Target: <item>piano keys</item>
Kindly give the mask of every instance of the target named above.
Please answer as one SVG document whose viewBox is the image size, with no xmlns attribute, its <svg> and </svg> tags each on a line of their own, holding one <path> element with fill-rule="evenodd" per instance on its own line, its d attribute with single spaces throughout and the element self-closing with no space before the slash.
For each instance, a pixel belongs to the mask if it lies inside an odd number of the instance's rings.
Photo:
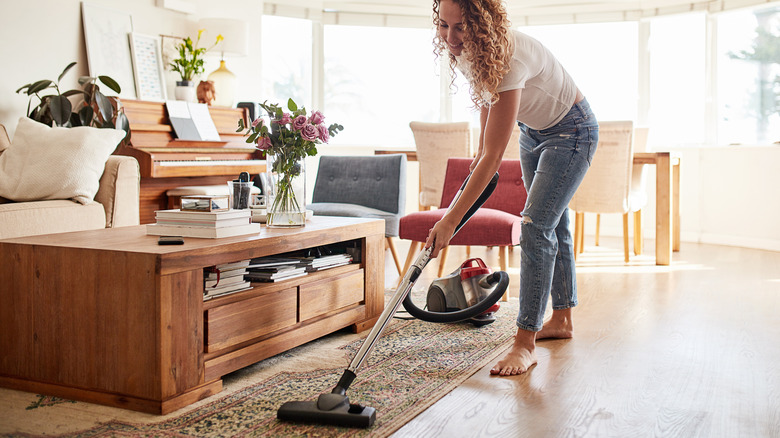
<svg viewBox="0 0 780 438">
<path fill-rule="evenodd" d="M 249 122 L 247 108 L 209 107 L 209 112 L 220 136 L 220 141 L 194 141 L 177 139 L 168 118 L 164 103 L 122 99 L 121 103 L 130 124 L 131 134 L 129 143 L 120 146 L 114 154 L 133 156 L 138 160 L 141 174 L 140 201 L 140 220 L 142 224 L 155 222 L 154 214 L 156 210 L 166 209 L 168 205 L 166 191 L 175 187 L 225 184 L 244 171 L 254 175 L 265 171 L 266 165 L 263 154 L 245 141 L 243 134 L 236 132 L 239 119 L 243 119 L 246 126 Z"/>
</svg>

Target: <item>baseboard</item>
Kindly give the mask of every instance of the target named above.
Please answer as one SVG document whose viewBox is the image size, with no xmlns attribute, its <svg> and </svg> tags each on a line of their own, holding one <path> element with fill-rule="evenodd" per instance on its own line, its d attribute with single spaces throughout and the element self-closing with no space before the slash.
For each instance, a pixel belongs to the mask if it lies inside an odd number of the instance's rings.
<svg viewBox="0 0 780 438">
<path fill-rule="evenodd" d="M 773 251 L 780 252 L 780 241 L 775 240 L 746 237 L 734 236 L 715 234 L 701 234 L 698 241 L 701 243 L 723 245 Z"/>
<path fill-rule="evenodd" d="M 680 238 L 682 242 L 698 243 L 720 245 L 772 251 L 780 251 L 780 241 L 769 239 L 763 239 L 751 237 L 735 236 L 721 234 L 705 233 L 682 232 Z M 600 236 L 622 238 L 622 230 L 616 230 L 602 227 Z M 645 240 L 652 241 L 654 237 L 651 230 L 644 233 Z M 592 235 L 586 233 L 586 238 L 594 239 Z"/>
</svg>

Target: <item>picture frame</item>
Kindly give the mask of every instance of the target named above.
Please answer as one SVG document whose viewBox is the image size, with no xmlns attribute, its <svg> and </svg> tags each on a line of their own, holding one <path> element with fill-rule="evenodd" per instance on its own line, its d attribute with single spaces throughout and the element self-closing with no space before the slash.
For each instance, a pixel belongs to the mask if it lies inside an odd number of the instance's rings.
<svg viewBox="0 0 780 438">
<path fill-rule="evenodd" d="M 131 99 L 137 99 L 130 45 L 127 35 L 133 32 L 132 15 L 126 12 L 101 6 L 86 2 L 82 2 L 81 7 L 89 73 L 89 75 L 95 77 L 101 75 L 109 76 L 117 82 L 121 88 L 120 98 Z"/>
<path fill-rule="evenodd" d="M 141 100 L 156 101 L 166 101 L 166 91 L 164 75 L 164 66 L 162 62 L 161 47 L 160 37 L 140 34 L 133 32 L 129 36 L 137 98 Z"/>
</svg>

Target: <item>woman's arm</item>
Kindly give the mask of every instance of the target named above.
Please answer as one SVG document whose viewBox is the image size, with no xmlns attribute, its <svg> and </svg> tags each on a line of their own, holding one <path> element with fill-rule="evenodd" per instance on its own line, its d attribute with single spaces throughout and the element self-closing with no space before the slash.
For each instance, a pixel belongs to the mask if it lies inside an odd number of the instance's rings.
<svg viewBox="0 0 780 438">
<path fill-rule="evenodd" d="M 484 124 L 481 129 L 478 155 L 473 166 L 470 178 L 458 200 L 444 216 L 430 231 L 425 245 L 426 249 L 435 243 L 431 256 L 436 257 L 441 249 L 448 245 L 455 228 L 460 221 L 482 192 L 499 167 L 504 153 L 515 125 L 522 89 L 499 92 L 499 99 L 490 109 L 483 109 L 481 115 L 481 125 L 484 117 Z"/>
<path fill-rule="evenodd" d="M 478 143 L 477 148 L 474 159 L 470 166 L 469 170 L 473 171 L 480 159 L 483 153 L 483 148 L 485 133 L 485 129 L 489 113 L 489 107 L 484 107 L 484 106 L 480 108 L 480 134 L 478 138 Z"/>
</svg>

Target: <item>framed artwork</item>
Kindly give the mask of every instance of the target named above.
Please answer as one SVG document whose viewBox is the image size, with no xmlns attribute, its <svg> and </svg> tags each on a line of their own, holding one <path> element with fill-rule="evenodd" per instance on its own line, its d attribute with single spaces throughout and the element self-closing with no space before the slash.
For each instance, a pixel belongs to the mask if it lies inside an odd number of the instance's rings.
<svg viewBox="0 0 780 438">
<path fill-rule="evenodd" d="M 137 95 L 139 100 L 162 101 L 166 100 L 166 96 L 164 74 L 164 67 L 162 61 L 160 40 L 158 37 L 139 34 L 137 33 L 131 33 L 129 38 L 133 63 L 134 76 Z"/>
<path fill-rule="evenodd" d="M 89 72 L 90 76 L 106 75 L 114 79 L 121 87 L 119 98 L 136 99 L 137 97 L 133 73 L 133 68 L 130 45 L 128 35 L 133 32 L 132 16 L 126 12 L 100 6 L 86 2 L 82 2 L 82 16 Z"/>
</svg>

